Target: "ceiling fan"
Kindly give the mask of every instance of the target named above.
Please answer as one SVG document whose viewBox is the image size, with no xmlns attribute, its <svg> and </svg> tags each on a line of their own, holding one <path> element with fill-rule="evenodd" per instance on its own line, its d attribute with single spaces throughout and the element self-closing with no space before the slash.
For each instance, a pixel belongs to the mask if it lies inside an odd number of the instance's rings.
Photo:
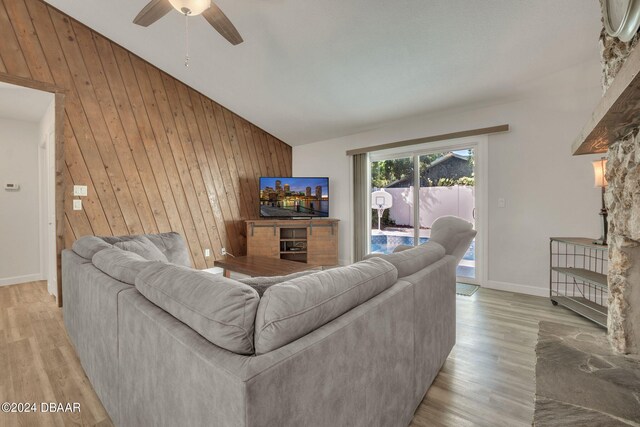
<svg viewBox="0 0 640 427">
<path fill-rule="evenodd" d="M 237 45 L 243 42 L 243 40 L 236 28 L 216 4 L 210 0 L 151 0 L 139 13 L 133 21 L 135 24 L 146 27 L 152 24 L 167 14 L 173 8 L 175 9 L 186 17 L 196 16 L 201 14 L 209 23 L 220 34 L 233 45 Z"/>
</svg>

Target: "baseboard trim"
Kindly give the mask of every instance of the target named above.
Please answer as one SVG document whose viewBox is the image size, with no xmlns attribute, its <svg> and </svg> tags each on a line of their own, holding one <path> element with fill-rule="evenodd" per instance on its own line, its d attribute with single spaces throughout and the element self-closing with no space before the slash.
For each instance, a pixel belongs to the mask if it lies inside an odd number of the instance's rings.
<svg viewBox="0 0 640 427">
<path fill-rule="evenodd" d="M 47 280 L 47 289 L 49 294 L 57 298 L 57 285 L 55 281 L 51 281 Z"/>
<path fill-rule="evenodd" d="M 0 278 L 0 286 L 5 286 L 23 283 L 36 281 L 43 280 L 40 272 L 35 274 L 25 275 L 6 278 Z"/>
<path fill-rule="evenodd" d="M 549 296 L 549 292 L 548 288 L 537 287 L 528 285 L 517 284 L 513 283 L 488 280 L 482 287 L 491 289 L 524 294 L 536 296 L 547 297 Z"/>
</svg>

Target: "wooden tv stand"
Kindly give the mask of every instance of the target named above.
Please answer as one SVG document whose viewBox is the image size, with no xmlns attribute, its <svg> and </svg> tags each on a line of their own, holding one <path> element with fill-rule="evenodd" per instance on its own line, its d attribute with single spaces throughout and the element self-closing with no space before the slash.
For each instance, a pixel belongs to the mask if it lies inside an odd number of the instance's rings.
<svg viewBox="0 0 640 427">
<path fill-rule="evenodd" d="M 295 261 L 320 266 L 329 266 L 338 265 L 338 226 L 339 220 L 325 218 L 321 219 L 263 219 L 246 221 L 247 233 L 247 256 L 257 256 Z"/>
</svg>

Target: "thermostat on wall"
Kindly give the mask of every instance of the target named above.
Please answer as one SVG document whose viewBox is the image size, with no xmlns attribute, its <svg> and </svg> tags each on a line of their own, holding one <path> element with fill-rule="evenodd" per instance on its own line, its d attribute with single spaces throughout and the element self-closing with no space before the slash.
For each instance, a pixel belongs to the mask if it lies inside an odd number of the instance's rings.
<svg viewBox="0 0 640 427">
<path fill-rule="evenodd" d="M 5 190 L 8 191 L 18 191 L 20 190 L 20 186 L 19 184 L 11 183 L 6 183 L 5 186 Z"/>
</svg>

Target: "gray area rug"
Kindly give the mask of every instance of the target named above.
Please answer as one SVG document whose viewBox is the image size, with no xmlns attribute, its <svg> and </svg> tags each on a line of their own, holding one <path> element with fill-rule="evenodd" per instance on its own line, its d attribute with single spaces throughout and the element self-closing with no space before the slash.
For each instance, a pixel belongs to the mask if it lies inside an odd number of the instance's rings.
<svg viewBox="0 0 640 427">
<path fill-rule="evenodd" d="M 460 283 L 456 283 L 456 294 L 466 296 L 470 296 L 474 294 L 480 287 L 481 286 L 476 285 Z"/>
<path fill-rule="evenodd" d="M 536 394 L 533 426 L 640 426 L 640 359 L 617 354 L 612 351 L 603 329 L 592 327 L 578 328 L 541 320 L 539 324 L 538 342 L 536 348 L 537 361 L 536 366 Z"/>
</svg>

